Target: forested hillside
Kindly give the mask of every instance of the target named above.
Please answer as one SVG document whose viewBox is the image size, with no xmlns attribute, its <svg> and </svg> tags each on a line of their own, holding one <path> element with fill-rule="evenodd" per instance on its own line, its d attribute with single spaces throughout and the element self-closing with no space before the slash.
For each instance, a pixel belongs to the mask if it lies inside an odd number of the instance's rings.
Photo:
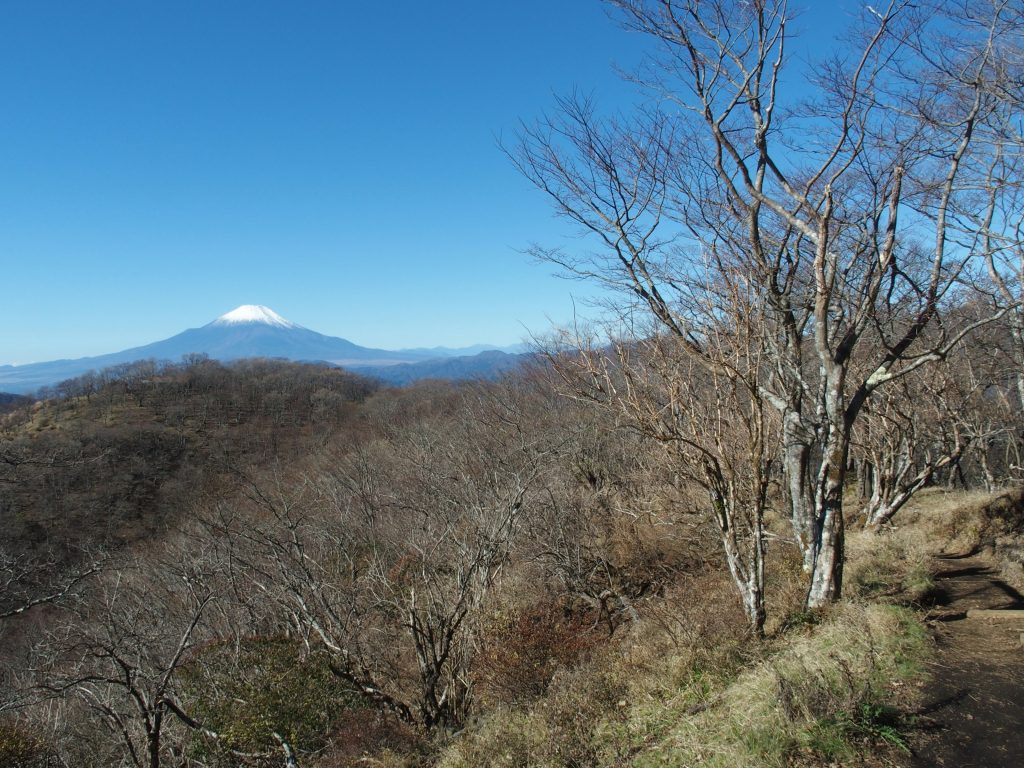
<svg viewBox="0 0 1024 768">
<path fill-rule="evenodd" d="M 203 496 L 214 496 L 237 484 L 233 476 L 296 453 L 300 446 L 329 438 L 347 422 L 357 405 L 376 389 L 371 381 L 334 369 L 254 361 L 227 366 L 201 358 L 180 366 L 158 366 L 145 362 L 62 384 L 65 397 L 20 406 L 1 418 L 5 439 L 0 456 L 0 506 L 15 513 L 8 518 L 7 545 L 18 552 L 49 553 L 59 558 L 151 537 L 175 526 Z"/>
<path fill-rule="evenodd" d="M 369 756 L 390 765 L 612 764 L 658 733 L 639 723 L 648 717 L 693 718 L 713 703 L 716 690 L 754 661 L 782 652 L 819 620 L 823 632 L 877 632 L 871 670 L 857 650 L 843 663 L 867 677 L 822 691 L 824 711 L 795 718 L 779 754 L 799 749 L 821 723 L 868 699 L 886 701 L 885 666 L 921 653 L 908 616 L 850 607 L 815 619 L 803 611 L 807 589 L 773 478 L 764 540 L 768 642 L 749 634 L 741 592 L 727 566 L 717 520 L 677 457 L 617 412 L 572 395 L 561 374 L 586 360 L 577 353 L 554 353 L 548 364 L 496 383 L 437 383 L 390 391 L 335 369 L 258 361 L 225 366 L 201 359 L 159 370 L 110 371 L 104 383 L 66 382 L 63 398 L 25 404 L 4 417 L 1 504 L 6 526 L 1 636 L 4 670 L 0 754 L 12 765 L 351 765 Z M 968 441 L 972 424 L 1017 423 L 990 384 L 989 396 L 962 402 L 955 424 L 965 450 L 931 474 L 927 485 L 985 487 L 995 473 L 1005 479 L 1017 448 L 1011 429 L 984 428 L 984 441 Z M 881 534 L 864 533 L 885 555 L 879 562 L 855 562 L 850 592 L 872 596 L 880 588 L 900 603 L 922 594 L 912 563 L 895 565 Z M 865 433 L 856 452 L 861 484 L 849 488 L 854 528 L 881 492 L 872 478 L 888 478 L 874 462 L 893 432 Z M 931 433 L 906 458 L 920 472 L 956 446 Z M 915 414 L 925 401 L 910 391 L 891 408 Z M 603 731 L 621 716 L 640 732 L 612 737 Z M 700 669 L 711 675 L 704 695 L 690 689 Z M 686 706 L 670 703 L 674 684 Z M 628 372 L 608 373 L 623 385 Z"/>
<path fill-rule="evenodd" d="M 195 356 L 171 367 L 142 362 L 64 382 L 39 403 L 16 403 L 0 417 L 0 512 L 5 530 L 0 611 L 0 763 L 21 766 L 674 766 L 906 765 L 930 709 L 921 700 L 931 643 L 924 617 L 945 621 L 934 560 L 977 557 L 989 591 L 1019 600 L 1024 589 L 1024 301 L 1022 88 L 1024 17 L 1015 3 L 900 2 L 862 9 L 824 60 L 793 51 L 797 18 L 784 0 L 610 0 L 615 19 L 650 43 L 650 57 L 628 80 L 639 89 L 637 111 L 612 117 L 583 95 L 564 98 L 503 148 L 516 167 L 585 238 L 580 250 L 538 245 L 532 255 L 601 291 L 598 319 L 553 332 L 530 362 L 496 381 L 389 388 L 335 369 L 259 361 L 223 366 Z"/>
</svg>

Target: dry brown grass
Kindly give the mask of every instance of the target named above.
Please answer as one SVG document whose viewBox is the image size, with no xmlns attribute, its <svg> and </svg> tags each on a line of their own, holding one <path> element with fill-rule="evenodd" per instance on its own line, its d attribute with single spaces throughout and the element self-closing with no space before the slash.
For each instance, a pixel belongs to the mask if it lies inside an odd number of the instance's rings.
<svg viewBox="0 0 1024 768">
<path fill-rule="evenodd" d="M 898 750 L 901 738 L 886 718 L 886 705 L 910 688 L 906 681 L 919 676 L 929 649 L 925 631 L 910 608 L 930 587 L 930 557 L 943 548 L 972 546 L 981 541 L 983 528 L 972 506 L 989 504 L 988 497 L 930 492 L 905 511 L 897 526 L 876 535 L 851 530 L 848 541 L 847 599 L 824 616 L 802 612 L 805 584 L 798 557 L 780 542 L 769 548 L 769 640 L 760 644 L 745 634 L 743 618 L 727 574 L 713 570 L 683 576 L 644 607 L 642 620 L 578 668 L 557 671 L 546 694 L 527 706 L 501 706 L 449 744 L 437 763 L 446 768 L 478 766 L 659 766 L 702 765 L 735 768 L 808 764 L 865 764 L 877 750 Z"/>
<path fill-rule="evenodd" d="M 1018 591 L 1024 591 L 1024 487 L 1013 487 L 996 493 L 974 492 L 949 492 L 933 489 L 920 493 L 896 519 L 896 528 L 888 535 L 919 557 L 937 556 L 960 557 L 985 552 L 998 564 L 1006 581 Z"/>
<path fill-rule="evenodd" d="M 662 708 L 700 708 L 750 660 L 751 647 L 743 629 L 745 622 L 727 574 L 708 571 L 686 576 L 670 587 L 660 599 L 647 602 L 640 621 L 618 633 L 612 642 L 593 650 L 587 663 L 574 667 L 562 666 L 554 674 L 545 696 L 526 707 L 504 705 L 491 712 L 475 729 L 468 729 L 441 755 L 440 766 L 589 766 L 622 764 L 656 724 L 636 722 L 637 711 L 657 712 Z"/>
<path fill-rule="evenodd" d="M 845 603 L 821 625 L 794 633 L 777 647 L 752 648 L 734 635 L 685 646 L 665 645 L 665 635 L 652 642 L 652 628 L 641 624 L 628 642 L 595 663 L 557 677 L 547 696 L 528 709 L 502 708 L 489 715 L 477 728 L 458 737 L 443 754 L 438 764 L 447 768 L 639 765 L 643 766 L 709 765 L 732 768 L 782 766 L 803 752 L 835 758 L 856 758 L 858 747 L 850 742 L 871 735 L 872 717 L 905 679 L 917 673 L 925 644 L 923 631 L 907 610 L 892 606 Z"/>
</svg>

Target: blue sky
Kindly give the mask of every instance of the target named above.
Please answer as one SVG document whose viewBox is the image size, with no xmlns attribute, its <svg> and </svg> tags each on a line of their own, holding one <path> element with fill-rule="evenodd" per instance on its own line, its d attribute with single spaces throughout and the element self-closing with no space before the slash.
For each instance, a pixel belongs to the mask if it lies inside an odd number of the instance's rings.
<svg viewBox="0 0 1024 768">
<path fill-rule="evenodd" d="M 521 252 L 531 241 L 574 246 L 572 226 L 555 218 L 543 197 L 522 180 L 497 148 L 498 137 L 513 137 L 519 120 L 535 118 L 553 103 L 553 95 L 580 87 L 606 106 L 625 106 L 633 97 L 611 68 L 636 62 L 642 40 L 617 28 L 597 0 L 268 2 L 263 0 L 123 1 L 0 0 L 0 271 L 4 286 L 0 315 L 0 364 L 101 354 L 153 341 L 206 322 L 242 303 L 266 304 L 294 322 L 374 348 L 513 342 L 572 316 L 573 296 L 586 297 L 586 286 L 558 279 Z"/>
</svg>

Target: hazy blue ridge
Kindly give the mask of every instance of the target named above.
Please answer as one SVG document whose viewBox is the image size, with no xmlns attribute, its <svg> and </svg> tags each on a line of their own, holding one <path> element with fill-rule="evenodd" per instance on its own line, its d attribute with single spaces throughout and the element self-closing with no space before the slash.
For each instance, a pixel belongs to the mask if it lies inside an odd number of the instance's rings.
<svg viewBox="0 0 1024 768">
<path fill-rule="evenodd" d="M 177 362 L 188 354 L 204 354 L 215 360 L 230 361 L 248 358 L 275 358 L 308 362 L 323 362 L 359 371 L 374 371 L 373 375 L 392 383 L 399 377 L 405 382 L 427 377 L 452 378 L 471 378 L 477 369 L 488 377 L 488 365 L 502 367 L 501 358 L 485 358 L 473 363 L 452 363 L 447 374 L 443 361 L 459 361 L 469 352 L 478 353 L 480 349 L 494 350 L 486 345 L 478 345 L 461 350 L 441 347 L 392 351 L 363 347 L 343 338 L 328 336 L 288 322 L 268 309 L 246 306 L 203 326 L 187 330 L 164 340 L 114 353 L 76 359 L 65 359 L 14 366 L 0 365 L 0 391 L 17 394 L 25 394 L 89 372 L 146 359 Z M 389 377 L 379 373 L 392 365 L 427 363 L 423 375 L 407 370 Z M 266 313 L 274 320 L 230 321 L 224 320 L 246 309 Z M 504 352 L 496 352 L 500 355 L 515 357 Z"/>
<path fill-rule="evenodd" d="M 535 357 L 528 353 L 512 354 L 498 350 L 488 350 L 475 355 L 441 358 L 417 362 L 384 366 L 374 365 L 346 365 L 345 369 L 364 375 L 373 377 L 392 385 L 400 386 L 427 379 L 465 380 L 476 379 L 494 379 L 519 367 Z"/>
</svg>

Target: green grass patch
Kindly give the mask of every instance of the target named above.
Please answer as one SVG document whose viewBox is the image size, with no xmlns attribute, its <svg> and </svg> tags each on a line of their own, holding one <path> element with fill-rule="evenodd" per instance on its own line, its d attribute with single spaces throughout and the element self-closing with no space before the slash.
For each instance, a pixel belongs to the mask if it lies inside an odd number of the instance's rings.
<svg viewBox="0 0 1024 768">
<path fill-rule="evenodd" d="M 185 669 L 186 688 L 191 712 L 204 726 L 220 735 L 220 741 L 197 736 L 193 744 L 194 757 L 218 764 L 234 765 L 229 750 L 249 753 L 279 752 L 280 748 L 274 733 L 278 734 L 297 750 L 312 751 L 325 746 L 333 724 L 342 714 L 365 706 L 363 698 L 333 675 L 323 653 L 308 654 L 301 644 L 285 638 L 249 639 L 239 645 L 227 643 L 205 648 Z"/>
</svg>

